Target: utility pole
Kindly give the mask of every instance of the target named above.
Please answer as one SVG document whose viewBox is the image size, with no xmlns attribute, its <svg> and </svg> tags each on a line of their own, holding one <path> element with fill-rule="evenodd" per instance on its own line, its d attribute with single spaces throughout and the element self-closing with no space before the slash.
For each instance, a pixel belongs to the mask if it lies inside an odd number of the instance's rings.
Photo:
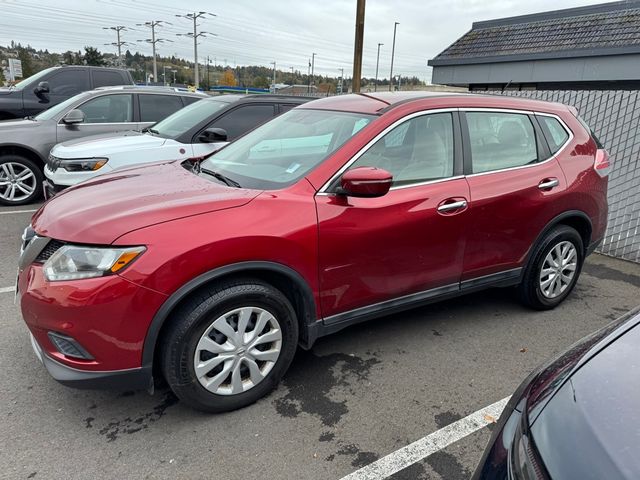
<svg viewBox="0 0 640 480">
<path fill-rule="evenodd" d="M 392 48 L 391 63 L 390 76 L 389 91 L 392 91 L 393 81 L 393 66 L 395 50 L 396 33 L 397 25 L 399 25 L 399 22 L 395 22 L 394 25 L 393 43 Z"/>
<path fill-rule="evenodd" d="M 311 70 L 311 84 L 315 85 L 314 76 L 314 72 L 315 56 L 318 54 L 316 53 L 312 53 Z"/>
<path fill-rule="evenodd" d="M 291 71 L 292 77 L 291 83 L 292 81 L 292 87 L 295 83 L 294 67 L 292 66 L 290 67 Z"/>
<path fill-rule="evenodd" d="M 173 41 L 171 40 L 160 38 L 157 39 L 155 35 L 155 27 L 164 24 L 169 25 L 173 25 L 169 22 L 158 20 L 154 20 L 152 21 L 143 23 L 135 24 L 138 26 L 142 26 L 147 27 L 151 29 L 151 39 L 137 40 L 140 42 L 144 42 L 152 44 L 153 66 L 153 70 L 154 82 L 158 82 L 157 70 L 157 66 L 156 43 L 171 42 Z"/>
<path fill-rule="evenodd" d="M 344 68 L 340 68 L 341 74 L 340 78 L 339 91 L 338 93 L 341 94 L 343 93 L 344 74 Z"/>
<path fill-rule="evenodd" d="M 120 25 L 118 26 L 102 27 L 102 29 L 115 31 L 117 36 L 117 41 L 110 44 L 104 44 L 107 45 L 112 45 L 117 47 L 118 55 L 118 61 L 121 65 L 122 62 L 121 47 L 128 43 L 121 41 L 121 37 L 120 35 L 121 31 L 127 31 L 126 27 Z"/>
<path fill-rule="evenodd" d="M 307 93 L 310 94 L 311 88 L 311 61 L 309 58 L 308 65 L 308 89 Z"/>
<path fill-rule="evenodd" d="M 198 38 L 210 35 L 216 36 L 216 35 L 206 31 L 197 32 L 197 26 L 198 28 L 197 20 L 206 16 L 210 16 L 214 17 L 217 15 L 207 12 L 198 12 L 190 13 L 183 15 L 176 15 L 176 17 L 186 18 L 193 21 L 193 32 L 182 34 L 176 34 L 179 36 L 185 36 L 193 38 L 194 44 L 194 83 L 196 90 L 199 86 L 198 56 L 197 45 L 198 47 Z"/>
<path fill-rule="evenodd" d="M 374 91 L 377 91 L 378 78 L 379 62 L 380 51 L 380 47 L 384 45 L 383 43 L 378 43 L 377 55 L 376 68 L 375 80 Z"/>
<path fill-rule="evenodd" d="M 273 92 L 275 95 L 276 91 L 276 63 L 274 60 L 273 62 L 269 62 L 273 65 L 273 83 L 272 81 L 273 87 Z"/>
<path fill-rule="evenodd" d="M 365 14 L 365 0 L 357 0 L 356 14 L 355 31 L 354 54 L 352 88 L 352 93 L 359 93 L 361 88 L 361 77 L 363 46 Z"/>
</svg>

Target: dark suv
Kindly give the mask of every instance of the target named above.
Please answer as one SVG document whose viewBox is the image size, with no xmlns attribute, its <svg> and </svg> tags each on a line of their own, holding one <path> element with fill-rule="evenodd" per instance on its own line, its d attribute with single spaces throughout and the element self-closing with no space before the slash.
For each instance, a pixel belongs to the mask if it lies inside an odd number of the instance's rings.
<svg viewBox="0 0 640 480">
<path fill-rule="evenodd" d="M 99 87 L 107 86 L 128 85 L 134 84 L 131 74 L 126 70 L 121 69 L 86 66 L 60 66 L 46 69 L 8 88 L 0 88 L 0 120 L 26 117 L 35 115 L 79 93 Z"/>
<path fill-rule="evenodd" d="M 38 210 L 24 236 L 18 285 L 22 313 L 31 331 L 33 347 L 51 374 L 63 383 L 76 386 L 142 388 L 152 385 L 153 373 L 163 375 L 174 392 L 188 404 L 207 411 L 223 411 L 247 405 L 273 389 L 293 359 L 297 347 L 310 348 L 316 339 L 365 320 L 489 287 L 515 286 L 524 304 L 536 309 L 553 309 L 569 295 L 579 277 L 583 261 L 604 238 L 607 218 L 607 177 L 610 166 L 607 153 L 570 107 L 558 104 L 503 97 L 402 92 L 330 97 L 298 106 L 242 136 L 208 158 L 163 162 L 115 171 L 67 189 Z"/>
</svg>

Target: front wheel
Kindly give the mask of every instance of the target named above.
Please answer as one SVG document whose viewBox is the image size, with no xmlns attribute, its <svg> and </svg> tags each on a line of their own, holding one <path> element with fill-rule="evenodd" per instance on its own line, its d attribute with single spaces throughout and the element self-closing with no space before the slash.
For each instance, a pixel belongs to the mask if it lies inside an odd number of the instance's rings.
<svg viewBox="0 0 640 480">
<path fill-rule="evenodd" d="M 163 338 L 162 353 L 162 370 L 169 386 L 182 401 L 196 409 L 209 412 L 224 412 L 247 406 L 270 392 L 278 383 L 290 365 L 296 350 L 298 338 L 298 326 L 295 312 L 289 301 L 281 292 L 270 285 L 257 280 L 245 280 L 225 283 L 192 297 L 174 313 L 168 330 Z"/>
<path fill-rule="evenodd" d="M 554 308 L 558 305 L 567 297 L 574 287 L 580 274 L 584 258 L 584 250 L 582 238 L 574 228 L 564 225 L 558 225 L 545 234 L 532 253 L 530 261 L 526 268 L 522 282 L 519 286 L 519 295 L 524 304 L 534 309 L 545 310 Z"/>
<path fill-rule="evenodd" d="M 8 154 L 0 157 L 0 204 L 12 206 L 22 205 L 31 203 L 40 198 L 42 191 L 43 173 L 41 168 L 33 161 L 19 155 Z"/>
</svg>

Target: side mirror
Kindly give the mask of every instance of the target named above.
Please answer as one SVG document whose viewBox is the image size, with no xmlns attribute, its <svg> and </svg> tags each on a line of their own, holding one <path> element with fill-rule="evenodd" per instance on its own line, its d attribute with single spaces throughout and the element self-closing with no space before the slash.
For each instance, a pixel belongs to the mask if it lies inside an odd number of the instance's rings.
<svg viewBox="0 0 640 480">
<path fill-rule="evenodd" d="M 74 109 L 69 112 L 62 118 L 62 122 L 68 125 L 79 124 L 85 122 L 85 116 L 84 112 L 78 109 Z"/>
<path fill-rule="evenodd" d="M 201 133 L 198 137 L 198 141 L 202 143 L 206 143 L 227 142 L 227 133 L 225 129 L 219 128 L 208 128 Z"/>
<path fill-rule="evenodd" d="M 34 93 L 37 94 L 48 93 L 50 92 L 50 88 L 48 82 L 44 81 L 38 83 L 37 87 L 34 89 Z"/>
<path fill-rule="evenodd" d="M 341 186 L 336 193 L 356 197 L 381 197 L 388 193 L 393 180 L 392 174 L 385 170 L 374 167 L 369 167 L 363 166 L 346 171 L 341 178 Z"/>
</svg>

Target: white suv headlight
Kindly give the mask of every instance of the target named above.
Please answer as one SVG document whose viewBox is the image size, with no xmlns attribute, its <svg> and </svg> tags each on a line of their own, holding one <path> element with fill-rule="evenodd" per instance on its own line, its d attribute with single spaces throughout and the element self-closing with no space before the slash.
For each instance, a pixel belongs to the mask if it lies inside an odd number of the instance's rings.
<svg viewBox="0 0 640 480">
<path fill-rule="evenodd" d="M 45 278 L 49 281 L 57 281 L 93 278 L 113 274 L 122 270 L 145 251 L 145 247 L 119 247 L 111 248 L 65 245 L 58 249 L 45 263 L 43 267 Z"/>
</svg>

